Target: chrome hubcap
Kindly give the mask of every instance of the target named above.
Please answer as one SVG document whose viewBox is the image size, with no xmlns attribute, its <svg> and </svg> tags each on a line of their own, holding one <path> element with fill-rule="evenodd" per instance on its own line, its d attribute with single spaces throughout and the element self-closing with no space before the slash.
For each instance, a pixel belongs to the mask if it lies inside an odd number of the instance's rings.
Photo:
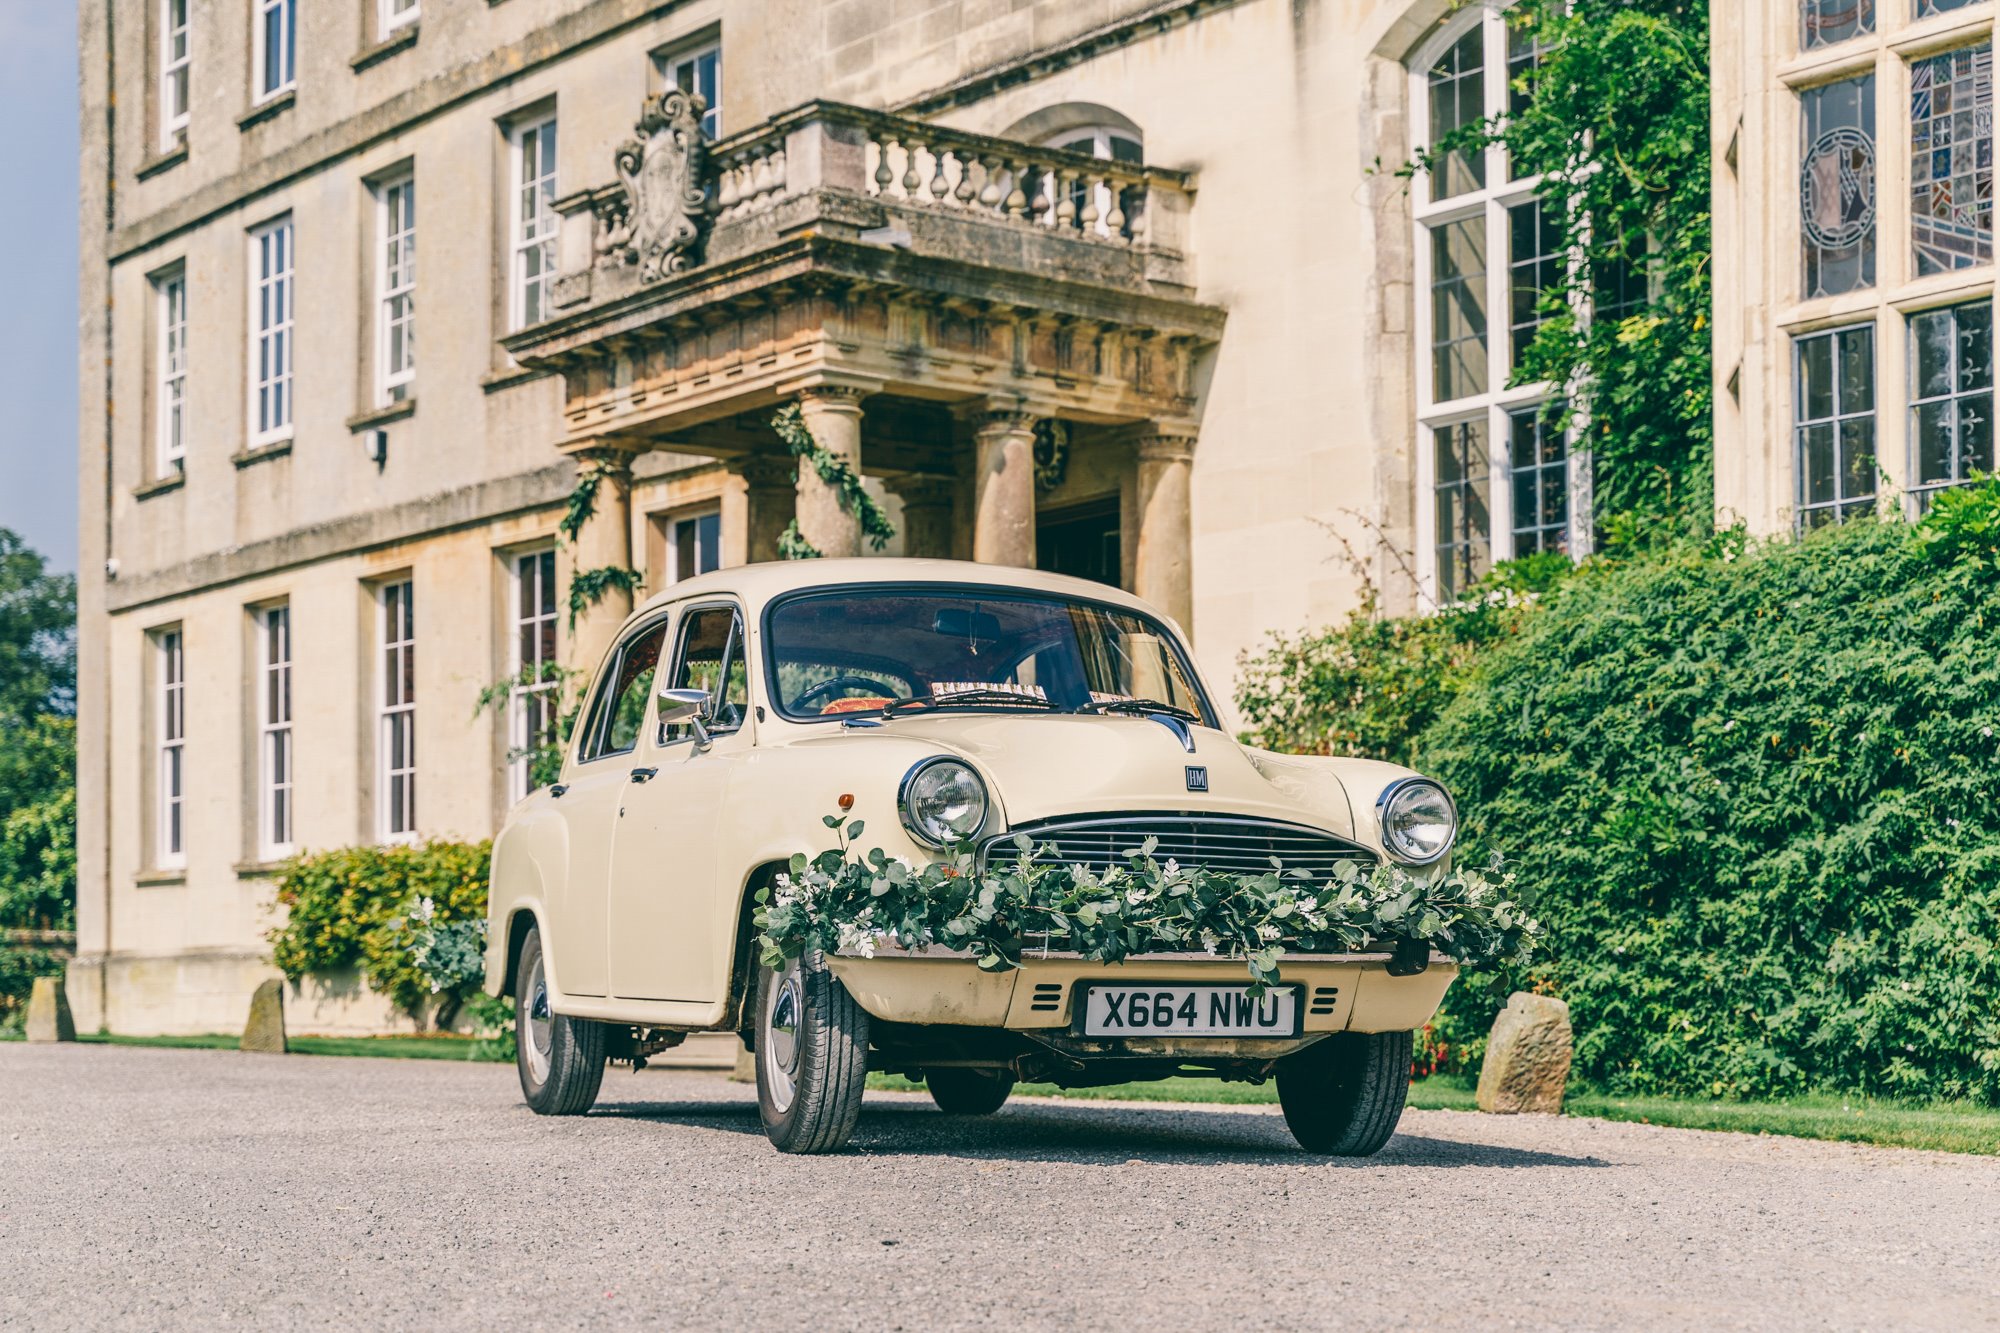
<svg viewBox="0 0 2000 1333">
<path fill-rule="evenodd" d="M 759 1045 L 766 1075 L 766 1093 L 774 1109 L 780 1113 L 787 1110 L 795 1097 L 800 1052 L 799 1029 L 803 1011 L 803 975 L 799 960 L 793 959 L 774 979 L 768 990 Z"/>
<path fill-rule="evenodd" d="M 523 1003 L 523 1020 L 518 1038 L 532 1076 L 537 1084 L 547 1082 L 551 1065 L 553 1018 L 549 1007 L 548 994 L 541 962 L 538 955 L 528 992 Z"/>
</svg>

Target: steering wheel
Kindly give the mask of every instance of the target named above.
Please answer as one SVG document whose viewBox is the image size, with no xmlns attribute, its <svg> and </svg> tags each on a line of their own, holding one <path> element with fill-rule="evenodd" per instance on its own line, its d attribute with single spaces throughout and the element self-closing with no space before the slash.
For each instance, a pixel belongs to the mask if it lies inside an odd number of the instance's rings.
<svg viewBox="0 0 2000 1333">
<path fill-rule="evenodd" d="M 892 698 L 896 697 L 896 690 L 880 681 L 850 674 L 838 676 L 811 686 L 800 693 L 793 701 L 793 708 L 803 710 L 840 691 L 849 691 Z"/>
</svg>

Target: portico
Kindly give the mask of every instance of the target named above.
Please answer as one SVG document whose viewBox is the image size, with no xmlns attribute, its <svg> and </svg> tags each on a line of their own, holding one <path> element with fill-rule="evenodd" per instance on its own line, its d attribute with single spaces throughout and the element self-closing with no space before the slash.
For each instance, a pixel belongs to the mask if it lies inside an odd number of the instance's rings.
<svg viewBox="0 0 2000 1333">
<path fill-rule="evenodd" d="M 615 154 L 621 183 L 565 197 L 553 317 L 506 341 L 521 364 L 558 371 L 564 380 L 563 448 L 599 479 L 594 510 L 577 538 L 578 569 L 631 566 L 630 459 L 648 450 L 721 458 L 742 481 L 725 495 L 724 563 L 777 558 L 778 536 L 796 519 L 799 536 L 826 556 L 865 553 L 858 521 L 813 467 L 796 465 L 770 424 L 776 410 L 795 402 L 818 447 L 900 499 L 902 551 L 1029 567 L 1063 560 L 1037 548 L 1038 512 L 1101 494 L 1119 547 L 1115 580 L 1191 620 L 1189 466 L 1198 437 L 1204 357 L 1220 338 L 1224 312 L 1194 301 L 1185 237 L 1193 186 L 1186 174 L 987 138 L 858 108 L 814 102 L 712 146 L 699 139 L 700 101 L 673 90 L 648 100 L 635 137 Z M 632 601 L 613 587 L 577 622 L 576 658 L 591 662 Z"/>
</svg>

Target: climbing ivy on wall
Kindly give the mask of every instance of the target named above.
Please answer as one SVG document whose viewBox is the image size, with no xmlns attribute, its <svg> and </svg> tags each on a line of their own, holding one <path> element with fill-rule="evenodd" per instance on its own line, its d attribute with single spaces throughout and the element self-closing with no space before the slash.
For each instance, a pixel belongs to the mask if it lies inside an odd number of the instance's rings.
<svg viewBox="0 0 2000 1333">
<path fill-rule="evenodd" d="M 1519 175 L 1542 175 L 1539 194 L 1571 262 L 1539 302 L 1543 323 L 1515 370 L 1514 381 L 1576 386 L 1570 419 L 1593 458 L 1596 515 L 1605 541 L 1613 546 L 1711 528 L 1713 499 L 1709 7 L 1706 0 L 1521 0 L 1508 19 L 1547 48 L 1543 62 L 1515 86 L 1525 97 L 1512 116 L 1476 123 L 1419 149 L 1402 174 L 1421 174 L 1450 150 L 1502 144 Z"/>
<path fill-rule="evenodd" d="M 789 404 L 773 416 L 770 424 L 791 453 L 803 465 L 811 466 L 823 482 L 837 492 L 841 506 L 856 516 L 863 535 L 875 551 L 883 550 L 896 532 L 882 506 L 866 490 L 859 474 L 843 459 L 818 442 L 811 433 L 797 404 Z M 818 558 L 824 555 L 799 533 L 796 517 L 779 537 L 780 555 L 787 560 Z"/>
</svg>

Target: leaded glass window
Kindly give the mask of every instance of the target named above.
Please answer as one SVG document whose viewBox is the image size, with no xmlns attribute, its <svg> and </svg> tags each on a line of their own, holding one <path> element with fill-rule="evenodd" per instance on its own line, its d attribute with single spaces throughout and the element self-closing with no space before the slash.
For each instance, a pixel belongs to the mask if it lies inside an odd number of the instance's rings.
<svg viewBox="0 0 2000 1333">
<path fill-rule="evenodd" d="M 1568 550 L 1569 486 L 1566 433 L 1559 427 L 1565 404 L 1554 401 L 1509 411 L 1509 478 L 1512 507 L 1512 555 L 1516 559 L 1542 551 Z"/>
<path fill-rule="evenodd" d="M 1912 224 L 1916 273 L 1921 276 L 1992 262 L 1993 222 L 1992 45 L 1982 44 L 1911 62 Z"/>
<path fill-rule="evenodd" d="M 1873 511 L 1876 487 L 1874 326 L 1863 325 L 1799 338 L 1794 341 L 1795 395 L 1795 442 L 1798 476 L 1798 524 L 1804 530 Z"/>
<path fill-rule="evenodd" d="M 1486 284 L 1486 222 L 1483 215 L 1445 223 L 1432 229 L 1432 291 L 1433 397 L 1440 402 L 1485 393 L 1488 383 Z"/>
<path fill-rule="evenodd" d="M 1433 433 L 1435 457 L 1436 563 L 1441 600 L 1448 601 L 1462 595 L 1491 568 L 1490 507 L 1491 468 L 1486 420 L 1482 418 L 1435 427 Z"/>
<path fill-rule="evenodd" d="M 1800 211 L 1804 269 L 1803 291 L 1809 299 L 1872 287 L 1876 280 L 1875 78 L 1872 74 L 1808 90 L 1801 95 L 1802 152 Z"/>
<path fill-rule="evenodd" d="M 1875 29 L 1874 0 L 1800 0 L 1800 48 L 1809 51 L 1856 36 L 1872 33 Z"/>
<path fill-rule="evenodd" d="M 1935 16 L 1946 12 L 1965 8 L 1977 0 L 1914 0 L 1913 17 L 1919 19 Z"/>
<path fill-rule="evenodd" d="M 1550 48 L 1542 41 L 1535 14 L 1519 11 L 1507 15 L 1507 106 L 1509 119 L 1520 117 L 1531 103 L 1536 79 L 1541 65 Z M 1509 161 L 1510 180 L 1524 175 Z"/>
<path fill-rule="evenodd" d="M 1516 368 L 1542 321 L 1539 306 L 1543 293 L 1557 288 L 1562 275 L 1562 240 L 1552 211 L 1538 199 L 1508 208 L 1510 250 L 1509 263 L 1509 364 Z"/>
<path fill-rule="evenodd" d="M 1910 490 L 1921 510 L 1935 491 L 1994 469 L 1993 306 L 1990 299 L 1916 314 L 1910 317 L 1912 473 Z"/>
<path fill-rule="evenodd" d="M 1428 70 L 1430 143 L 1437 144 L 1454 132 L 1479 123 L 1485 115 L 1484 31 L 1475 23 Z M 1484 153 L 1478 146 L 1467 148 L 1453 148 L 1442 155 L 1429 174 L 1432 199 L 1445 199 L 1484 187 L 1486 179 Z"/>
</svg>

